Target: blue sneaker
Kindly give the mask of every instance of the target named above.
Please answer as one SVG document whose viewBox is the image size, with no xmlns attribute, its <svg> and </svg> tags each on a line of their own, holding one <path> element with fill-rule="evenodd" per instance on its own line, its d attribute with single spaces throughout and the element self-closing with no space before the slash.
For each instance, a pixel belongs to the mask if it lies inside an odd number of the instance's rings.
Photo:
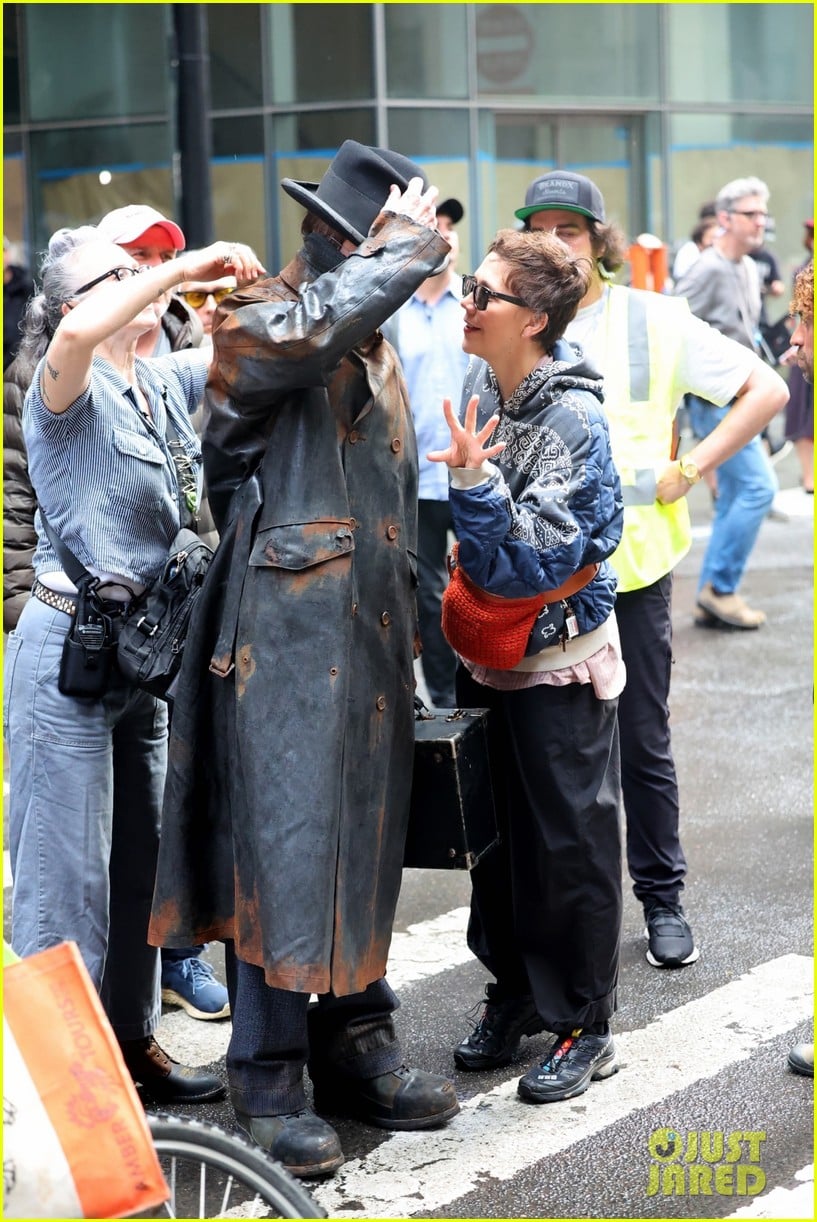
<svg viewBox="0 0 817 1222">
<path fill-rule="evenodd" d="M 231 1017 L 227 988 L 216 980 L 211 966 L 199 957 L 193 957 L 182 960 L 162 961 L 162 1001 L 182 1007 L 191 1017 L 203 1020 L 217 1020 Z"/>
</svg>

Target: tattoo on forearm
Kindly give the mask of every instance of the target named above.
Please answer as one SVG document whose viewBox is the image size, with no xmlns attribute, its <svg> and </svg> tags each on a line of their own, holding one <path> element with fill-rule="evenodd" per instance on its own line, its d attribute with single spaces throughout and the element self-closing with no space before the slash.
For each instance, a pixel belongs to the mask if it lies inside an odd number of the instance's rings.
<svg viewBox="0 0 817 1222">
<path fill-rule="evenodd" d="M 59 376 L 59 371 L 54 368 L 46 358 L 46 367 L 49 374 L 52 379 L 56 381 L 60 375 Z"/>
</svg>

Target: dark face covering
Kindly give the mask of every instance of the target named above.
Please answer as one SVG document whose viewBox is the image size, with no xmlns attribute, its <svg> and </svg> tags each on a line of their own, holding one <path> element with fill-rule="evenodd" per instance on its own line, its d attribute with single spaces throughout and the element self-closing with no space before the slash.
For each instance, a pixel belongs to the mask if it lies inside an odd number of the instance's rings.
<svg viewBox="0 0 817 1222">
<path fill-rule="evenodd" d="M 303 247 L 308 263 L 319 275 L 325 274 L 338 266 L 344 257 L 341 253 L 339 247 L 324 234 L 314 232 L 306 235 L 303 240 Z"/>
</svg>

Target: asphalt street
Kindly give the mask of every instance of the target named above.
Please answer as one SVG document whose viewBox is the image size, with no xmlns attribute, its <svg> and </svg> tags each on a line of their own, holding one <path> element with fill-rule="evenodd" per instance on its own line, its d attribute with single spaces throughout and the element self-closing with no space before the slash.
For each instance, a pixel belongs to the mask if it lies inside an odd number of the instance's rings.
<svg viewBox="0 0 817 1222">
<path fill-rule="evenodd" d="M 813 1083 L 786 1070 L 786 1053 L 793 1043 L 812 1038 L 813 930 L 813 499 L 796 487 L 796 465 L 791 454 L 777 468 L 782 487 L 777 513 L 763 527 L 741 590 L 749 602 L 766 610 L 769 622 L 757 632 L 717 631 L 692 625 L 696 580 L 711 521 L 710 495 L 702 483 L 689 494 L 696 534 L 692 551 L 677 568 L 674 595 L 673 739 L 681 788 L 683 841 L 690 866 L 684 905 L 702 951 L 698 963 L 677 971 L 659 971 L 647 965 L 642 915 L 626 876 L 620 1002 L 614 1024 L 621 1072 L 570 1102 L 535 1108 L 516 1099 L 516 1079 L 545 1051 L 545 1035 L 525 1041 L 514 1066 L 484 1075 L 455 1071 L 450 1051 L 470 1028 L 487 975 L 463 945 L 469 885 L 465 872 L 405 870 L 388 976 L 403 999 L 397 1021 L 409 1063 L 453 1076 L 463 1106 L 460 1114 L 440 1133 L 387 1134 L 344 1119 L 336 1123 L 348 1161 L 335 1178 L 314 1188 L 314 1196 L 333 1217 L 634 1218 L 813 1217 Z M 222 1077 L 230 1022 L 202 1023 L 167 1008 L 158 1037 L 170 1053 L 188 1064 L 210 1064 Z M 225 1103 L 175 1109 L 232 1126 L 230 1105 Z M 221 949 L 213 945 L 207 953 L 220 969 Z"/>
</svg>

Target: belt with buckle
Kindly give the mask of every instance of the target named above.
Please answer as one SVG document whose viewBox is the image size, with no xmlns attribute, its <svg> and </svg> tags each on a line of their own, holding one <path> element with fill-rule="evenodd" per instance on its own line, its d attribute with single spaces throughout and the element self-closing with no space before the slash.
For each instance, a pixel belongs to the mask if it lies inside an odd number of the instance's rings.
<svg viewBox="0 0 817 1222">
<path fill-rule="evenodd" d="M 35 580 L 32 590 L 32 595 L 47 605 L 72 617 L 76 615 L 77 598 L 66 594 L 55 592 L 44 585 L 39 580 Z"/>
<path fill-rule="evenodd" d="M 32 589 L 32 595 L 47 605 L 72 617 L 76 615 L 78 597 L 54 591 L 47 587 L 39 580 L 35 580 Z M 132 600 L 123 601 L 106 599 L 97 597 L 97 605 L 106 614 L 114 617 L 126 614 Z"/>
</svg>

